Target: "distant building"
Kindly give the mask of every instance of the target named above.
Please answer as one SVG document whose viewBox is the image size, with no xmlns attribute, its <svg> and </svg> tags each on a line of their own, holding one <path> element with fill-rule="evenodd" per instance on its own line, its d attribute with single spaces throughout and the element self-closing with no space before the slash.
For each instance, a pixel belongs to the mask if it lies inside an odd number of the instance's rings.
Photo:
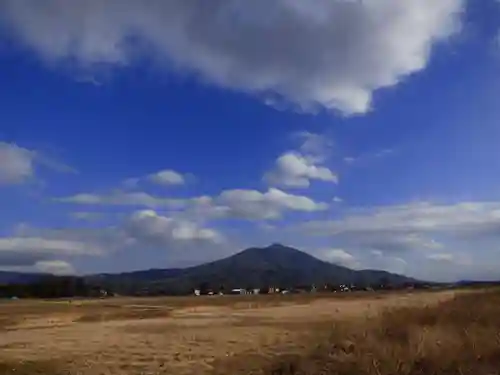
<svg viewBox="0 0 500 375">
<path fill-rule="evenodd" d="M 195 289 L 194 292 L 195 297 L 196 296 L 200 296 L 201 294 L 201 293 L 200 289 Z"/>
<path fill-rule="evenodd" d="M 231 290 L 231 294 L 246 294 L 248 293 L 246 289 L 242 288 L 236 288 Z"/>
<path fill-rule="evenodd" d="M 256 288 L 252 290 L 253 294 L 258 295 L 256 294 L 260 294 L 260 288 Z"/>
<path fill-rule="evenodd" d="M 350 290 L 350 289 L 347 285 L 343 284 L 341 284 L 340 287 L 340 291 L 343 292 L 349 292 Z"/>
</svg>

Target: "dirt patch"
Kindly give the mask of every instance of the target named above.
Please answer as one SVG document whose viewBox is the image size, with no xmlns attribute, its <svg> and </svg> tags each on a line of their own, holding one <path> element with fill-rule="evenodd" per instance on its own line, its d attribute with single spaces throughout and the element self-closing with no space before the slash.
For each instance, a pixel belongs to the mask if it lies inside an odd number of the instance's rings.
<svg viewBox="0 0 500 375">
<path fill-rule="evenodd" d="M 133 307 L 131 308 L 125 307 L 117 309 L 105 309 L 92 311 L 81 315 L 76 321 L 79 322 L 100 322 L 118 320 L 138 320 L 158 318 L 167 318 L 170 314 L 170 310 L 160 307 Z"/>
</svg>

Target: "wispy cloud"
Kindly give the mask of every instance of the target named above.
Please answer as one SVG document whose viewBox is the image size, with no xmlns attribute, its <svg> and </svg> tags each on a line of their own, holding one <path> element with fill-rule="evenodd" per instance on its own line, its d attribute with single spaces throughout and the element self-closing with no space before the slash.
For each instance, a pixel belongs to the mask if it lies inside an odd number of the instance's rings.
<svg viewBox="0 0 500 375">
<path fill-rule="evenodd" d="M 395 154 L 397 152 L 393 149 L 384 149 L 375 152 L 367 153 L 355 156 L 347 156 L 343 158 L 345 163 L 351 165 L 363 164 L 371 161 L 390 156 Z"/>
<path fill-rule="evenodd" d="M 37 176 L 36 173 L 38 168 L 42 166 L 61 173 L 76 173 L 75 169 L 62 162 L 48 156 L 36 150 L 25 148 L 13 143 L 0 142 L 0 185 L 15 185 L 35 181 Z"/>
</svg>

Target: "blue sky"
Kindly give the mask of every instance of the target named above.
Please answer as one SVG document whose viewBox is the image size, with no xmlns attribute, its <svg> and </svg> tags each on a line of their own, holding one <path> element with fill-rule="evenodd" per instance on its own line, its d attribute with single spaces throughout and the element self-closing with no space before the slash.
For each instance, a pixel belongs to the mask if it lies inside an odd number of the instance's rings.
<svg viewBox="0 0 500 375">
<path fill-rule="evenodd" d="M 151 1 L 149 7 L 135 1 L 93 0 L 87 2 L 48 0 L 0 0 L 0 269 L 84 274 L 191 265 L 225 256 L 249 246 L 283 242 L 330 261 L 355 268 L 378 268 L 434 280 L 500 278 L 500 160 L 498 156 L 500 73 L 499 3 L 494 0 L 477 1 L 443 0 L 317 1 L 306 3 L 294 0 L 260 1 L 213 1 L 210 6 L 200 1 Z"/>
</svg>

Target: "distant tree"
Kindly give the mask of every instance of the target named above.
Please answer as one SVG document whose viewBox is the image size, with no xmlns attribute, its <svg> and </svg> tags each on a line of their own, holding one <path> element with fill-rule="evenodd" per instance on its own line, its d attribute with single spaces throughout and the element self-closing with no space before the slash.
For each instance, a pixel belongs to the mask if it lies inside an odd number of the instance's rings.
<svg viewBox="0 0 500 375">
<path fill-rule="evenodd" d="M 389 279 L 385 276 L 380 279 L 380 287 L 384 289 L 389 289 L 390 286 Z"/>
<path fill-rule="evenodd" d="M 202 294 L 206 294 L 210 290 L 210 286 L 208 282 L 204 281 L 199 284 L 199 288 L 198 288 Z"/>
</svg>

